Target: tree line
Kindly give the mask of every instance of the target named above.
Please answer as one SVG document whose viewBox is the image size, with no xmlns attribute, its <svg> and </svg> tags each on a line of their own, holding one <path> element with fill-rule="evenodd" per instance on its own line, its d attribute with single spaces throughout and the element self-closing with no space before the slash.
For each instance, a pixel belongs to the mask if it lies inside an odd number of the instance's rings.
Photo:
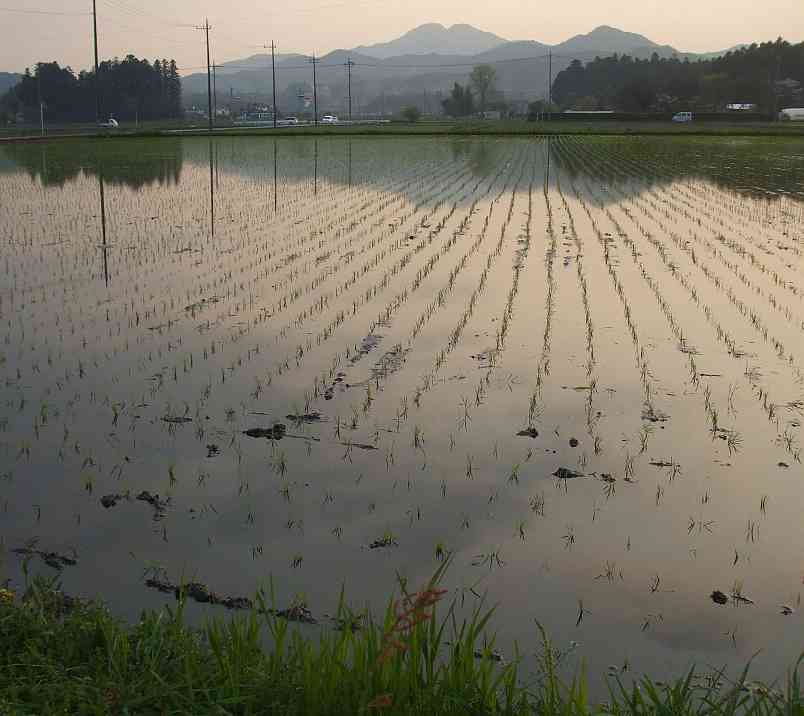
<svg viewBox="0 0 804 716">
<path fill-rule="evenodd" d="M 729 104 L 754 104 L 759 112 L 770 113 L 783 107 L 804 106 L 804 42 L 792 45 L 780 38 L 774 42 L 755 44 L 731 51 L 717 58 L 695 61 L 659 57 L 655 52 L 650 59 L 637 59 L 626 54 L 594 59 L 585 65 L 577 59 L 555 77 L 552 93 L 554 102 L 562 109 L 591 110 L 614 110 L 628 112 L 656 112 L 690 110 L 717 112 L 725 110 Z"/>
<path fill-rule="evenodd" d="M 474 67 L 465 86 L 455 82 L 448 98 L 442 101 L 442 106 L 446 115 L 453 117 L 464 117 L 494 109 L 504 109 L 504 101 L 502 95 L 497 89 L 497 73 L 493 66 L 486 64 L 482 64 Z"/>
<path fill-rule="evenodd" d="M 77 74 L 69 67 L 62 67 L 56 62 L 38 63 L 32 71 L 28 68 L 18 83 L 0 99 L 0 113 L 7 123 L 20 117 L 29 122 L 40 121 L 40 103 L 48 122 L 70 122 L 95 121 L 98 109 L 101 121 L 112 117 L 125 121 L 178 118 L 182 116 L 182 92 L 178 66 L 174 60 L 158 59 L 152 62 L 129 55 L 122 60 L 116 58 L 100 63 L 97 78 L 94 71 L 83 71 Z"/>
</svg>

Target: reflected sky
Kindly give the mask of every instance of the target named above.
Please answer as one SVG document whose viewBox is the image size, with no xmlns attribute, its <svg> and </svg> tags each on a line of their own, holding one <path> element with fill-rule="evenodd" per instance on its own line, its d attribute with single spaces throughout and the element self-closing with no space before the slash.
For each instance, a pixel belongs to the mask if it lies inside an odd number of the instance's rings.
<svg viewBox="0 0 804 716">
<path fill-rule="evenodd" d="M 788 142 L 565 139 L 321 139 L 229 138 L 5 146 L 2 151 L 0 227 L 6 273 L 0 288 L 2 381 L 0 497 L 6 550 L 29 543 L 79 556 L 61 575 L 68 592 L 106 597 L 115 612 L 134 619 L 143 606 L 163 606 L 166 597 L 145 587 L 145 575 L 199 579 L 223 595 L 246 595 L 273 576 L 281 602 L 302 594 L 317 616 L 332 612 L 342 583 L 353 605 L 381 607 L 399 572 L 418 585 L 432 573 L 444 551 L 454 554 L 447 587 L 466 611 L 486 592 L 505 654 L 518 638 L 530 660 L 539 647 L 535 619 L 543 623 L 572 668 L 583 658 L 594 672 L 625 663 L 662 676 L 696 664 L 741 666 L 757 649 L 759 673 L 776 677 L 798 656 L 798 604 L 802 575 L 800 424 L 802 408 L 802 146 Z M 285 424 L 282 439 L 251 438 L 245 431 Z M 4 577 L 20 580 L 20 561 L 10 552 L 3 561 Z M 168 502 L 163 512 L 137 497 L 145 491 Z M 711 602 L 714 588 L 733 597 L 726 607 Z M 120 497 L 111 509 L 99 502 L 106 494 Z"/>
</svg>

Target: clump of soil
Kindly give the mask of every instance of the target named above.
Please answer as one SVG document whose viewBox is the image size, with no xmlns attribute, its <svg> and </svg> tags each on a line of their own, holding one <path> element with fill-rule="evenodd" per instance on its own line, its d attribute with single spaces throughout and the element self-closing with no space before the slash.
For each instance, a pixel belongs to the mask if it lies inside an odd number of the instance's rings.
<svg viewBox="0 0 804 716">
<path fill-rule="evenodd" d="M 254 428 L 244 431 L 245 435 L 252 438 L 264 438 L 274 440 L 281 440 L 286 435 L 287 429 L 285 425 L 281 423 L 276 423 L 269 428 Z"/>
<path fill-rule="evenodd" d="M 60 571 L 66 566 L 75 566 L 77 563 L 77 559 L 54 551 L 40 550 L 32 546 L 13 549 L 14 553 L 28 557 L 38 556 L 47 566 Z"/>
<path fill-rule="evenodd" d="M 584 476 L 584 474 L 564 467 L 559 467 L 552 475 L 559 479 L 570 479 L 582 477 Z"/>
<path fill-rule="evenodd" d="M 522 437 L 529 437 L 534 439 L 538 437 L 539 433 L 534 427 L 529 427 L 520 431 L 515 435 Z"/>
</svg>

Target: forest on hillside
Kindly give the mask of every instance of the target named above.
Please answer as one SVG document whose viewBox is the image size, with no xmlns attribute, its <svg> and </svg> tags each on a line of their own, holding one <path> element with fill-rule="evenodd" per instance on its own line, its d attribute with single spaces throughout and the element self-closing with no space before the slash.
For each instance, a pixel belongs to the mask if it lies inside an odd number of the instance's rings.
<svg viewBox="0 0 804 716">
<path fill-rule="evenodd" d="M 626 54 L 594 59 L 585 65 L 578 59 L 556 76 L 553 85 L 553 100 L 562 109 L 591 110 L 615 110 L 625 112 L 656 112 L 690 110 L 716 112 L 724 111 L 729 104 L 755 104 L 758 111 L 769 113 L 784 107 L 804 106 L 804 43 L 792 44 L 780 39 L 776 41 L 752 45 L 729 52 L 717 58 L 692 62 L 675 58 L 660 58 L 656 53 L 649 59 L 640 60 Z"/>
<path fill-rule="evenodd" d="M 178 66 L 174 60 L 156 60 L 152 62 L 129 55 L 122 60 L 115 59 L 102 62 L 99 66 L 97 81 L 94 71 L 76 73 L 69 67 L 62 67 L 56 62 L 38 63 L 33 70 L 27 69 L 19 82 L 0 98 L 0 116 L 9 122 L 21 115 L 25 121 L 39 121 L 41 103 L 48 122 L 94 121 L 96 117 L 96 96 L 99 107 L 99 117 L 104 120 L 113 117 L 123 120 L 167 119 L 180 117 L 182 113 L 182 92 Z"/>
</svg>

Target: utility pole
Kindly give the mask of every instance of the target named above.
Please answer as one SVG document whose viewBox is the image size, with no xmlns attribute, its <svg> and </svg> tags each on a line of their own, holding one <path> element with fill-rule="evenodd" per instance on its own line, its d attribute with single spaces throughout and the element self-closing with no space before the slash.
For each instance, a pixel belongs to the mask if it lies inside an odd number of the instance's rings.
<svg viewBox="0 0 804 716">
<path fill-rule="evenodd" d="M 41 89 L 41 75 L 42 67 L 41 63 L 37 63 L 37 92 L 40 111 L 40 122 L 41 136 L 45 136 L 44 111 L 44 106 Z"/>
<path fill-rule="evenodd" d="M 209 132 L 211 133 L 213 129 L 213 117 L 212 94 L 211 66 L 210 57 L 209 32 L 212 29 L 209 24 L 208 19 L 206 19 L 204 26 L 195 26 L 195 29 L 205 31 L 206 37 L 207 72 L 208 98 L 208 124 Z"/>
<path fill-rule="evenodd" d="M 94 70 L 95 74 L 94 78 L 96 106 L 96 124 L 101 122 L 101 107 L 100 92 L 99 69 L 98 40 L 96 0 L 92 0 L 93 29 L 94 41 Z"/>
<path fill-rule="evenodd" d="M 217 66 L 213 61 L 212 68 L 213 90 L 212 100 L 213 110 L 213 116 L 217 118 L 217 100 L 216 77 L 216 70 Z"/>
<path fill-rule="evenodd" d="M 352 103 L 351 80 L 351 70 L 355 63 L 349 57 L 344 65 L 347 67 L 348 81 L 348 113 L 349 121 L 352 122 Z"/>
<path fill-rule="evenodd" d="M 314 126 L 318 126 L 317 96 L 316 66 L 320 60 L 315 57 L 315 54 L 313 54 L 312 58 L 308 61 L 312 63 L 313 69 L 313 87 L 314 91 L 313 95 L 314 101 Z"/>
<path fill-rule="evenodd" d="M 550 49 L 548 52 L 548 109 L 547 107 L 548 115 L 548 121 L 552 119 L 552 56 L 552 52 Z"/>
<path fill-rule="evenodd" d="M 272 73 L 272 84 L 273 124 L 274 130 L 277 126 L 277 117 L 276 94 L 276 79 L 275 56 L 275 45 L 272 40 L 270 47 L 271 51 Z M 268 49 L 267 43 L 263 48 Z"/>
</svg>

